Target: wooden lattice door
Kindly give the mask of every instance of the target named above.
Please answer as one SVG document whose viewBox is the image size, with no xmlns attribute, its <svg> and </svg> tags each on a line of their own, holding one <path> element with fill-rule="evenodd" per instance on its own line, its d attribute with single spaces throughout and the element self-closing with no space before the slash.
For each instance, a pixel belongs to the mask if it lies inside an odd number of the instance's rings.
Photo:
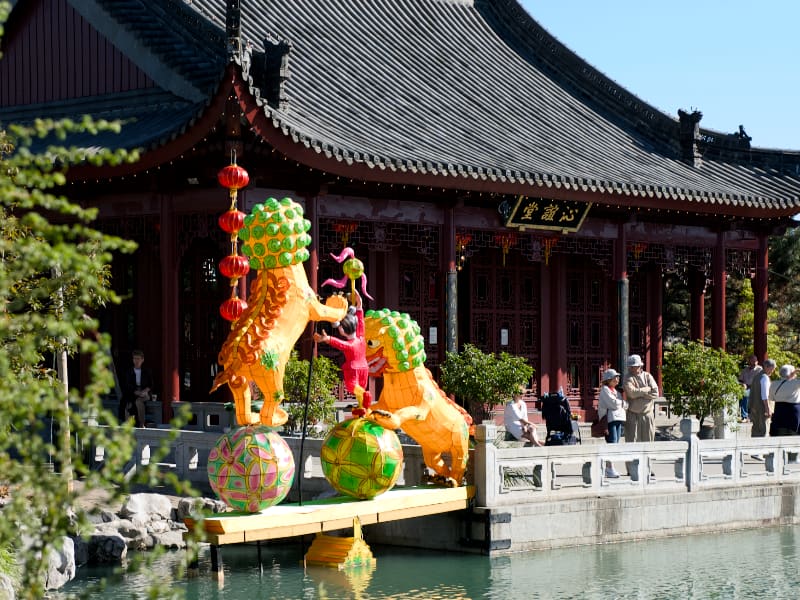
<svg viewBox="0 0 800 600">
<path fill-rule="evenodd" d="M 461 327 L 469 333 L 462 341 L 472 343 L 484 352 L 493 353 L 507 352 L 513 355 L 525 357 L 538 373 L 540 368 L 540 323 L 541 305 L 539 264 L 530 262 L 517 254 L 509 253 L 504 259 L 499 249 L 488 249 L 481 257 L 481 261 L 474 259 L 460 272 L 459 277 L 469 277 L 469 287 L 460 285 L 460 290 L 468 290 L 468 297 L 459 296 L 459 314 L 469 314 L 468 328 Z"/>
<path fill-rule="evenodd" d="M 427 356 L 426 367 L 434 372 L 442 359 L 441 346 L 442 332 L 440 326 L 440 312 L 443 301 L 443 286 L 439 270 L 422 256 L 413 252 L 400 252 L 399 267 L 398 311 L 407 313 L 419 324 L 425 343 L 425 351 Z"/>
<path fill-rule="evenodd" d="M 215 376 L 219 368 L 217 358 L 222 343 L 229 330 L 229 326 L 220 315 L 219 308 L 230 290 L 229 281 L 220 274 L 217 267 L 221 254 L 217 246 L 210 239 L 196 241 L 190 247 L 180 265 L 180 333 L 180 371 L 181 399 L 192 402 L 213 401 L 227 402 L 229 394 L 225 386 L 213 394 L 209 394 Z"/>
<path fill-rule="evenodd" d="M 585 408 L 591 407 L 598 393 L 600 372 L 614 357 L 610 337 L 612 310 L 616 303 L 612 293 L 611 281 L 602 271 L 589 261 L 579 257 L 571 257 L 568 263 L 566 278 L 566 302 L 567 374 L 570 397 L 580 397 L 580 405 Z"/>
</svg>

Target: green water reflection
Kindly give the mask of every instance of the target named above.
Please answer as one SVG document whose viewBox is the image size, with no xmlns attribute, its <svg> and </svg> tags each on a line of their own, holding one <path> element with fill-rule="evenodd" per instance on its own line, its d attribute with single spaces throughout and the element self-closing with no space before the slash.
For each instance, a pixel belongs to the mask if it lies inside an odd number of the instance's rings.
<svg viewBox="0 0 800 600">
<path fill-rule="evenodd" d="M 172 588 L 183 590 L 188 599 L 379 599 L 414 600 L 567 598 L 627 599 L 798 598 L 800 581 L 798 574 L 799 527 L 787 527 L 632 542 L 535 552 L 495 558 L 389 547 L 373 547 L 378 567 L 349 574 L 319 567 L 303 570 L 299 563 L 305 550 L 297 544 L 263 547 L 263 564 L 259 568 L 255 546 L 224 547 L 224 584 L 220 586 L 211 579 L 208 555 L 201 557 L 201 576 L 197 579 L 173 581 Z M 147 575 L 127 575 L 90 598 L 145 597 Z M 69 598 L 105 573 L 82 568 L 78 579 L 56 597 Z M 149 575 L 168 582 L 181 555 L 175 553 L 163 557 Z"/>
</svg>

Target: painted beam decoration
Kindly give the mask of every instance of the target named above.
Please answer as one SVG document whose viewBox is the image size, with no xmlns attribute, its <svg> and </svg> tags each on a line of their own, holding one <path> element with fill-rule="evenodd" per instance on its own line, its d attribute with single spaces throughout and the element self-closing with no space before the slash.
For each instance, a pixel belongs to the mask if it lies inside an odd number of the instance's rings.
<svg viewBox="0 0 800 600">
<path fill-rule="evenodd" d="M 519 196 L 513 209 L 509 212 L 505 223 L 506 227 L 515 227 L 523 229 L 533 229 L 556 230 L 562 232 L 575 232 L 579 230 L 593 203 L 568 200 L 559 200 L 536 197 Z"/>
</svg>

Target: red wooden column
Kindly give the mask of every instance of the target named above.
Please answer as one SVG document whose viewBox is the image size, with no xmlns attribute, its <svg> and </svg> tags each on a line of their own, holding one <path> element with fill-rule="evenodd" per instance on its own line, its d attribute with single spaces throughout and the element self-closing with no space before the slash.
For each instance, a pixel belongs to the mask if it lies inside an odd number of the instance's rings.
<svg viewBox="0 0 800 600">
<path fill-rule="evenodd" d="M 712 321 L 711 342 L 713 347 L 724 350 L 726 346 L 726 282 L 727 278 L 726 265 L 726 250 L 725 245 L 724 232 L 718 232 L 717 237 L 717 244 L 714 251 L 713 266 L 713 271 L 714 291 L 712 297 L 712 310 L 713 314 Z"/>
<path fill-rule="evenodd" d="M 309 259 L 304 265 L 308 281 L 311 288 L 319 295 L 318 282 L 319 256 L 319 220 L 318 216 L 319 212 L 318 208 L 319 200 L 318 195 L 314 194 L 310 194 L 304 197 L 305 209 L 304 208 L 305 217 L 311 222 L 311 227 L 308 233 L 312 239 L 312 243 L 309 247 Z M 306 360 L 310 360 L 314 349 L 313 336 L 316 325 L 314 321 L 309 322 L 304 335 L 301 339 L 299 351 L 301 358 Z"/>
<path fill-rule="evenodd" d="M 656 379 L 660 389 L 662 389 L 662 379 L 661 366 L 663 362 L 663 274 L 661 268 L 657 266 L 648 273 L 648 323 L 649 359 L 650 371 Z"/>
<path fill-rule="evenodd" d="M 704 343 L 705 323 L 705 316 L 704 312 L 705 298 L 706 276 L 702 271 L 692 269 L 689 273 L 690 313 L 690 340 Z"/>
<path fill-rule="evenodd" d="M 162 296 L 161 303 L 163 335 L 162 373 L 162 389 L 160 394 L 162 406 L 162 418 L 164 423 L 169 423 L 172 415 L 171 401 L 180 401 L 179 350 L 179 338 L 180 332 L 179 309 L 177 239 L 175 228 L 173 196 L 162 196 L 160 206 L 160 248 Z"/>
<path fill-rule="evenodd" d="M 551 255 L 547 265 L 543 264 L 540 271 L 541 293 L 541 302 L 540 329 L 541 333 L 540 352 L 539 394 L 558 391 L 559 387 L 563 387 L 566 394 L 567 388 L 566 372 L 567 362 L 566 283 L 566 271 L 565 262 L 562 255 Z"/>
<path fill-rule="evenodd" d="M 629 341 L 629 281 L 627 275 L 627 236 L 624 223 L 619 223 L 618 228 L 618 235 L 614 243 L 613 277 L 617 284 L 617 363 L 620 369 L 624 369 L 626 364 L 630 346 Z"/>
<path fill-rule="evenodd" d="M 756 270 L 755 277 L 752 282 L 754 297 L 754 352 L 761 363 L 767 356 L 767 312 L 768 290 L 768 236 L 762 232 L 758 237 L 758 248 L 756 254 Z"/>
</svg>

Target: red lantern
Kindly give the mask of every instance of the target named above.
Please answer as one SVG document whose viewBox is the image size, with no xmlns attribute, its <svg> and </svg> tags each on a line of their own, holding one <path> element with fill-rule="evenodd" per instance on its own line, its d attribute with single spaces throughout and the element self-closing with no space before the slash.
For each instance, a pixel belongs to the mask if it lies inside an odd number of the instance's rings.
<svg viewBox="0 0 800 600">
<path fill-rule="evenodd" d="M 231 322 L 236 321 L 247 308 L 247 302 L 237 297 L 231 297 L 224 302 L 220 307 L 220 313 L 223 318 Z"/>
<path fill-rule="evenodd" d="M 220 184 L 229 189 L 230 189 L 232 194 L 237 190 L 248 185 L 249 181 L 249 174 L 245 169 L 239 166 L 234 161 L 234 163 L 223 168 L 218 174 L 218 180 Z"/>
<path fill-rule="evenodd" d="M 227 211 L 221 215 L 218 220 L 218 223 L 222 230 L 230 234 L 234 234 L 243 228 L 245 215 L 244 213 L 236 209 L 232 209 Z"/>
<path fill-rule="evenodd" d="M 237 279 L 248 274 L 250 269 L 249 262 L 246 257 L 238 255 L 231 255 L 222 259 L 219 266 L 221 272 L 226 278 L 233 279 Z"/>
</svg>

